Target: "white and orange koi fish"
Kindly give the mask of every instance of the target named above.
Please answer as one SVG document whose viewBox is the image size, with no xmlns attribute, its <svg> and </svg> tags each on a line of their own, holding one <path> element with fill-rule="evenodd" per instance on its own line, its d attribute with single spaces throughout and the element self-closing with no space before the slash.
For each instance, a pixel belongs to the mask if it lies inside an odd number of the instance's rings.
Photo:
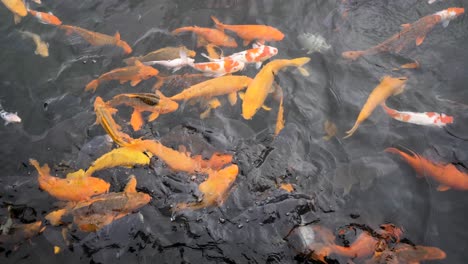
<svg viewBox="0 0 468 264">
<path fill-rule="evenodd" d="M 239 71 L 243 69 L 245 65 L 242 61 L 236 60 L 230 57 L 226 57 L 219 60 L 207 62 L 199 63 L 195 63 L 191 66 L 196 70 L 204 72 L 204 75 L 208 76 L 217 77 L 232 73 Z"/>
<path fill-rule="evenodd" d="M 252 49 L 250 49 L 230 55 L 229 57 L 235 60 L 243 62 L 244 64 L 255 63 L 258 70 L 261 66 L 262 62 L 278 54 L 278 49 L 274 47 L 263 45 L 259 43 L 254 43 Z M 223 59 L 214 59 L 209 57 L 204 54 L 201 55 L 213 61 L 219 61 Z"/>
<path fill-rule="evenodd" d="M 444 113 L 428 112 L 417 113 L 417 112 L 398 111 L 394 109 L 388 107 L 385 102 L 381 104 L 382 107 L 389 116 L 396 120 L 408 123 L 427 126 L 433 126 L 441 128 L 447 125 L 453 123 L 453 117 L 445 114 Z"/>
</svg>

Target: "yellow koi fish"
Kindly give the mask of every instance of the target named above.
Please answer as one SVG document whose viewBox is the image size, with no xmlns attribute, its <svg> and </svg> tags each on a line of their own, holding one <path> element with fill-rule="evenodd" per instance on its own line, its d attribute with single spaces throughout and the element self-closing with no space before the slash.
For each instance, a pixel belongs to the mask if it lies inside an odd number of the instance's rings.
<svg viewBox="0 0 468 264">
<path fill-rule="evenodd" d="M 131 148 L 121 147 L 113 150 L 103 155 L 93 162 L 93 164 L 86 170 L 85 175 L 90 175 L 97 171 L 109 168 L 116 167 L 120 166 L 129 167 L 136 165 L 149 165 L 150 161 L 150 157 L 144 153 L 140 151 L 135 150 Z"/>
<path fill-rule="evenodd" d="M 6 7 L 14 14 L 14 20 L 15 24 L 19 23 L 20 22 L 22 17 L 24 17 L 28 14 L 27 9 L 23 1 L 21 0 L 1 0 Z"/>
</svg>

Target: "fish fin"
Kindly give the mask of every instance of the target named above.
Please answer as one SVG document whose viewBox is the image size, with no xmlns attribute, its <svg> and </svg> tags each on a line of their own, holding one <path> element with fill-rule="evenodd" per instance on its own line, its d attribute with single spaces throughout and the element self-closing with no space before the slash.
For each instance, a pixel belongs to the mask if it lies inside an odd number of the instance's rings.
<svg viewBox="0 0 468 264">
<path fill-rule="evenodd" d="M 139 131 L 143 125 L 144 123 L 141 113 L 135 109 L 134 110 L 131 116 L 130 123 L 134 131 Z"/>
<path fill-rule="evenodd" d="M 302 67 L 298 67 L 298 69 L 301 74 L 301 75 L 305 76 L 309 76 L 309 72 L 304 68 Z"/>
<path fill-rule="evenodd" d="M 182 68 L 182 66 L 178 66 L 180 67 L 176 67 L 172 69 L 173 74 L 174 73 Z"/>
<path fill-rule="evenodd" d="M 200 119 L 204 119 L 208 117 L 209 117 L 211 110 L 211 108 L 206 109 L 204 112 L 203 111 L 200 115 Z"/>
<path fill-rule="evenodd" d="M 345 133 L 349 134 L 342 138 L 345 139 L 351 137 L 355 132 L 358 128 L 360 124 L 360 122 L 356 121 L 356 122 L 352 128 L 348 131 Z"/>
<path fill-rule="evenodd" d="M 416 45 L 419 46 L 422 44 L 426 36 L 420 36 L 416 38 Z"/>
<path fill-rule="evenodd" d="M 211 18 L 215 24 L 215 27 L 220 30 L 223 31 L 224 29 L 224 24 L 221 23 L 216 17 L 212 16 L 211 17 Z"/>
<path fill-rule="evenodd" d="M 450 20 L 444 20 L 442 23 L 442 25 L 444 28 L 448 26 L 450 22 Z"/>
<path fill-rule="evenodd" d="M 253 48 L 257 48 L 261 46 L 261 44 L 257 42 L 253 43 L 252 46 Z"/>
<path fill-rule="evenodd" d="M 284 127 L 285 120 L 284 119 L 284 110 L 283 103 L 283 99 L 282 97 L 280 103 L 277 116 L 277 120 L 275 128 L 275 136 L 277 136 L 281 131 Z"/>
<path fill-rule="evenodd" d="M 117 31 L 114 36 L 114 38 L 118 41 L 119 41 L 121 37 L 119 32 Z"/>
<path fill-rule="evenodd" d="M 261 67 L 262 63 L 263 62 L 257 62 L 255 65 L 256 69 L 259 69 Z"/>
<path fill-rule="evenodd" d="M 14 17 L 14 23 L 17 24 L 22 21 L 20 20 L 22 19 L 21 16 L 15 14 Z"/>
<path fill-rule="evenodd" d="M 229 94 L 228 97 L 228 101 L 230 102 L 231 106 L 234 106 L 237 102 L 237 93 L 235 92 L 233 92 Z"/>
<path fill-rule="evenodd" d="M 137 182 L 135 176 L 133 175 L 131 175 L 127 184 L 124 190 L 124 193 L 136 193 L 136 186 Z"/>
<path fill-rule="evenodd" d="M 164 83 L 164 79 L 163 77 L 155 76 L 157 80 L 153 87 L 154 90 L 160 90 L 162 86 Z"/>
<path fill-rule="evenodd" d="M 146 65 L 144 64 L 140 61 L 139 60 L 135 60 L 134 62 L 134 66 L 142 67 Z"/>
<path fill-rule="evenodd" d="M 239 98 L 242 100 L 244 100 L 245 92 L 239 92 Z"/>
<path fill-rule="evenodd" d="M 437 191 L 444 192 L 442 191 L 446 191 L 450 189 L 452 189 L 448 186 L 444 185 L 440 185 L 437 187 Z"/>
<path fill-rule="evenodd" d="M 201 53 L 201 56 L 206 58 L 210 61 L 217 61 L 217 59 L 214 59 L 210 57 L 206 54 L 205 53 Z"/>
<path fill-rule="evenodd" d="M 252 41 L 248 40 L 243 40 L 243 45 L 245 46 L 250 45 L 248 44 Z"/>
<path fill-rule="evenodd" d="M 405 23 L 407 24 L 403 24 L 400 26 L 404 29 L 409 29 L 407 28 L 411 27 L 411 24 Z"/>
<path fill-rule="evenodd" d="M 47 220 L 54 226 L 56 226 L 60 224 L 61 223 L 61 219 L 67 212 L 67 210 L 65 209 L 60 209 L 55 211 L 54 211 L 46 215 L 45 218 Z"/>
<path fill-rule="evenodd" d="M 66 175 L 66 179 L 82 179 L 86 177 L 87 177 L 87 176 L 84 170 L 80 169 L 80 170 L 73 172 L 69 173 Z"/>
<path fill-rule="evenodd" d="M 135 86 L 138 85 L 141 81 L 141 79 L 135 79 L 131 81 L 130 84 L 133 88 Z"/>
<path fill-rule="evenodd" d="M 86 85 L 85 90 L 86 91 L 92 90 L 92 92 L 95 92 L 99 84 L 99 79 L 94 79 L 96 80 L 93 80 L 89 83 Z"/>
<path fill-rule="evenodd" d="M 152 122 L 153 121 L 157 119 L 159 117 L 160 113 L 157 112 L 153 112 L 153 114 L 152 112 L 148 118 L 148 121 Z"/>
<path fill-rule="evenodd" d="M 271 111 L 272 108 L 265 105 L 262 105 L 262 109 L 263 109 L 267 111 Z"/>
</svg>

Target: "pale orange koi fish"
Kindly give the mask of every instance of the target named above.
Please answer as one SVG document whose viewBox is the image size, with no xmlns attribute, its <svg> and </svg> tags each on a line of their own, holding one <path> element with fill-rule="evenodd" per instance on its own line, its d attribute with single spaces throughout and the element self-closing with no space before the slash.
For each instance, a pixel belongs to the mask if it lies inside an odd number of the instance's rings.
<svg viewBox="0 0 468 264">
<path fill-rule="evenodd" d="M 198 37 L 197 46 L 198 47 L 204 46 L 210 43 L 218 46 L 227 47 L 233 47 L 233 48 L 237 47 L 237 43 L 236 43 L 235 39 L 229 36 L 222 31 L 217 29 L 197 27 L 198 26 L 190 26 L 188 27 L 183 27 L 176 29 L 172 32 L 173 35 L 177 35 L 183 32 L 191 32 L 195 33 Z"/>
<path fill-rule="evenodd" d="M 424 17 L 411 24 L 406 24 L 402 25 L 403 29 L 398 33 L 394 35 L 380 44 L 365 50 L 359 51 L 351 51 L 343 52 L 342 55 L 345 59 L 355 60 L 364 55 L 373 55 L 382 52 L 392 52 L 399 53 L 406 47 L 415 42 L 417 47 L 422 44 L 426 36 L 437 24 L 441 23 L 444 27 L 448 26 L 449 22 L 464 13 L 464 8 L 449 8 L 447 9 Z"/>
<path fill-rule="evenodd" d="M 187 49 L 185 46 L 179 46 L 177 47 L 167 47 L 156 50 L 149 53 L 143 56 L 131 57 L 124 60 L 124 62 L 128 65 L 133 65 L 137 60 L 143 63 L 146 62 L 153 61 L 157 61 L 172 60 L 176 59 L 180 57 L 180 52 L 183 51 L 187 56 L 192 58 L 196 56 L 196 52 L 192 50 Z"/>
<path fill-rule="evenodd" d="M 89 43 L 94 46 L 102 46 L 111 45 L 120 47 L 124 50 L 125 54 L 129 54 L 132 52 L 132 48 L 124 41 L 120 39 L 120 33 L 118 32 L 113 36 L 106 35 L 101 33 L 90 31 L 76 26 L 64 25 L 60 25 L 59 27 L 65 30 L 68 36 L 74 32 L 82 37 Z"/>
<path fill-rule="evenodd" d="M 118 80 L 122 84 L 129 81 L 131 86 L 135 86 L 141 82 L 142 80 L 146 80 L 156 75 L 160 72 L 158 70 L 150 66 L 147 66 L 138 61 L 136 61 L 134 66 L 129 66 L 115 69 L 109 72 L 103 74 L 98 78 L 92 81 L 85 86 L 85 91 L 91 90 L 95 91 L 101 82 L 111 80 Z"/>
<path fill-rule="evenodd" d="M 27 14 L 27 9 L 23 1 L 24 0 L 1 0 L 6 7 L 14 14 L 14 20 L 15 24 L 19 23 L 21 20 L 21 18 L 26 16 Z"/>
<path fill-rule="evenodd" d="M 444 191 L 448 190 L 452 188 L 458 190 L 468 190 L 468 173 L 458 170 L 456 166 L 451 163 L 439 163 L 433 162 L 413 152 L 412 151 L 410 155 L 398 149 L 394 148 L 388 148 L 384 151 L 400 155 L 416 172 L 418 175 L 432 178 L 440 184 L 437 189 L 439 191 Z"/>
<path fill-rule="evenodd" d="M 53 25 L 61 25 L 62 23 L 62 21 L 57 17 L 51 13 L 46 13 L 33 10 L 29 9 L 29 13 L 37 18 L 41 23 Z"/>
<path fill-rule="evenodd" d="M 215 16 L 210 16 L 216 25 L 217 28 L 221 30 L 225 30 L 224 29 L 235 32 L 238 36 L 244 40 L 243 45 L 248 45 L 252 41 L 257 40 L 262 43 L 266 41 L 280 41 L 284 38 L 284 34 L 276 28 L 270 26 L 262 25 L 228 25 L 221 23 Z"/>
<path fill-rule="evenodd" d="M 384 76 L 381 80 L 381 82 L 370 94 L 366 102 L 362 108 L 353 127 L 345 133 L 349 134 L 343 138 L 347 138 L 352 136 L 362 122 L 366 120 L 372 113 L 375 108 L 389 97 L 401 93 L 404 89 L 407 81 L 407 77 L 399 77 L 395 78 L 388 76 Z"/>
<path fill-rule="evenodd" d="M 71 201 L 79 201 L 86 200 L 95 195 L 103 194 L 109 190 L 110 184 L 101 179 L 85 175 L 85 171 L 81 170 L 68 174 L 65 179 L 54 177 L 50 175 L 50 169 L 47 164 L 41 167 L 37 161 L 33 159 L 30 159 L 30 163 L 35 167 L 38 172 L 38 180 L 40 188 L 44 190 L 57 199 Z"/>
<path fill-rule="evenodd" d="M 388 107 L 385 103 L 380 104 L 387 114 L 394 119 L 399 121 L 409 123 L 426 126 L 433 126 L 441 128 L 447 125 L 453 123 L 453 117 L 447 115 L 443 113 L 429 112 L 425 112 L 419 113 L 415 112 L 399 111 Z"/>
</svg>

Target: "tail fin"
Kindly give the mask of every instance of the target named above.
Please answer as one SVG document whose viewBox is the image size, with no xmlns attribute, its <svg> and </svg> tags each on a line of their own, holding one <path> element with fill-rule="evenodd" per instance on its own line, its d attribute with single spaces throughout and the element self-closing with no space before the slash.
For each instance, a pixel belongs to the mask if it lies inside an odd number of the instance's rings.
<svg viewBox="0 0 468 264">
<path fill-rule="evenodd" d="M 160 90 L 165 81 L 165 77 L 163 77 L 155 76 L 157 80 L 158 81 L 154 84 L 153 89 L 156 90 Z"/>
<path fill-rule="evenodd" d="M 225 27 L 224 24 L 221 23 L 216 17 L 212 16 L 211 17 L 211 18 L 215 24 L 216 28 L 217 28 L 222 31 L 223 31 Z"/>
<path fill-rule="evenodd" d="M 144 123 L 141 113 L 135 109 L 132 114 L 131 117 L 130 123 L 134 131 L 139 131 L 143 125 Z"/>
<path fill-rule="evenodd" d="M 356 121 L 356 122 L 352 128 L 348 131 L 345 133 L 349 134 L 342 138 L 345 139 L 351 137 L 358 128 L 360 124 L 360 122 Z"/>
<path fill-rule="evenodd" d="M 85 90 L 86 91 L 93 90 L 91 91 L 95 92 L 99 84 L 99 79 L 96 79 L 92 81 L 86 85 Z"/>
<path fill-rule="evenodd" d="M 172 35 L 177 35 L 183 32 L 185 32 L 194 31 L 194 27 L 182 27 L 177 29 L 176 29 L 171 32 Z"/>
<path fill-rule="evenodd" d="M 364 55 L 364 52 L 362 51 L 346 51 L 348 52 L 343 52 L 342 55 L 343 58 L 351 60 L 355 60 Z"/>
</svg>

